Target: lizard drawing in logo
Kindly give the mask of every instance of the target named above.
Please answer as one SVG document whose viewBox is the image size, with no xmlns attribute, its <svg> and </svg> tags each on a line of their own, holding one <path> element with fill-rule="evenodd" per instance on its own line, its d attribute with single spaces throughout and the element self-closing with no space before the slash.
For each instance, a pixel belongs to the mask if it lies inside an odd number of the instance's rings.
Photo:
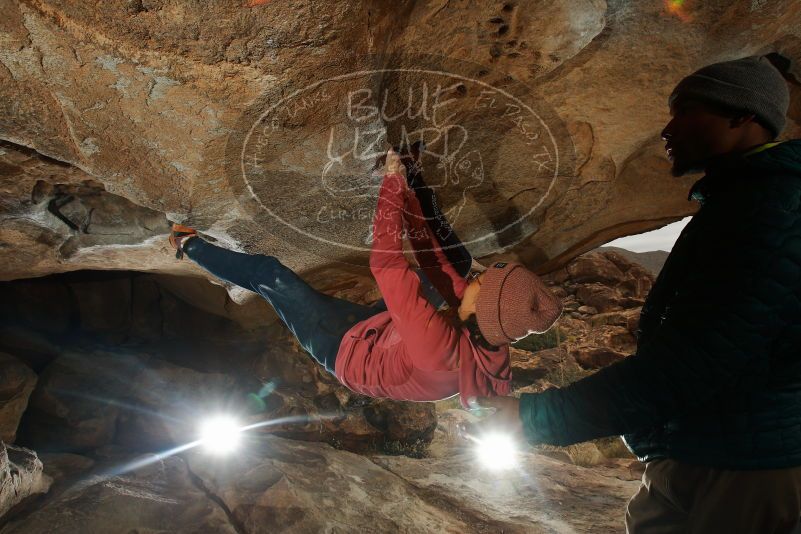
<svg viewBox="0 0 801 534">
<path fill-rule="evenodd" d="M 435 139 L 430 145 L 421 140 L 395 147 L 407 169 L 407 177 L 411 186 L 419 196 L 427 195 L 436 208 L 431 214 L 425 213 L 426 217 L 441 217 L 455 224 L 467 202 L 470 190 L 478 187 L 484 183 L 484 167 L 480 151 L 476 149 L 465 152 L 463 149 L 467 135 L 460 126 L 454 126 Z M 382 171 L 385 160 L 385 149 L 376 159 L 365 181 L 365 174 L 337 172 L 344 169 L 344 158 L 340 156 L 330 160 L 324 167 L 321 179 L 325 191 L 333 198 L 367 199 L 374 204 L 383 178 Z M 423 179 L 423 167 L 422 162 L 424 160 L 435 160 L 431 174 L 436 178 L 427 184 Z M 449 149 L 453 144 L 448 142 L 449 131 L 454 129 L 462 134 L 454 151 Z M 440 190 L 440 196 L 447 196 L 451 201 L 447 210 L 442 211 L 437 201 L 436 190 Z M 367 150 L 352 150 L 350 156 L 362 159 L 371 153 Z M 438 232 L 451 232 L 450 225 L 439 225 Z M 372 238 L 369 232 L 363 242 L 367 244 L 371 244 Z M 443 146 L 441 151 L 430 150 L 439 145 Z M 445 235 L 439 235 L 439 239 L 446 239 Z"/>
</svg>

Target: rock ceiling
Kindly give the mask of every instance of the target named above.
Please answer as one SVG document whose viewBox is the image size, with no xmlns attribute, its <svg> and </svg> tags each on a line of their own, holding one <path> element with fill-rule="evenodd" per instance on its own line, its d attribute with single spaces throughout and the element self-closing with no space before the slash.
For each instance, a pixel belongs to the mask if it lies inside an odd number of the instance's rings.
<svg viewBox="0 0 801 534">
<path fill-rule="evenodd" d="M 773 51 L 801 60 L 801 4 L 792 1 L 686 2 L 679 8 L 658 0 L 640 2 L 581 0 L 547 2 L 387 1 L 339 2 L 274 0 L 256 5 L 156 0 L 89 2 L 73 0 L 0 0 L 0 250 L 0 280 L 90 268 L 201 274 L 190 262 L 176 262 L 166 244 L 168 220 L 188 223 L 230 247 L 276 255 L 293 268 L 319 276 L 348 264 L 365 265 L 377 182 L 370 170 L 386 142 L 425 140 L 422 169 L 458 233 L 477 257 L 515 256 L 544 273 L 616 237 L 659 227 L 694 212 L 685 192 L 697 176 L 671 178 L 659 134 L 668 119 L 667 96 L 680 77 L 709 62 Z M 791 84 L 792 104 L 785 137 L 797 137 L 801 129 L 801 91 Z"/>
</svg>

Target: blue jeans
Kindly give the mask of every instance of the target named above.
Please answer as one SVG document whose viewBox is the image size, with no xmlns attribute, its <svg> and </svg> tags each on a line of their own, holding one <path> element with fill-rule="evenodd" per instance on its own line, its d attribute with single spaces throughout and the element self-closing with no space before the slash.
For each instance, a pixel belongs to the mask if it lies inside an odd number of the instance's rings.
<svg viewBox="0 0 801 534">
<path fill-rule="evenodd" d="M 369 307 L 327 295 L 316 290 L 273 256 L 245 254 L 221 248 L 196 237 L 185 242 L 183 249 L 186 255 L 204 269 L 220 279 L 260 294 L 274 309 L 277 314 L 305 350 L 330 373 L 334 374 L 336 356 L 343 336 L 353 325 L 387 309 L 382 300 Z"/>
</svg>

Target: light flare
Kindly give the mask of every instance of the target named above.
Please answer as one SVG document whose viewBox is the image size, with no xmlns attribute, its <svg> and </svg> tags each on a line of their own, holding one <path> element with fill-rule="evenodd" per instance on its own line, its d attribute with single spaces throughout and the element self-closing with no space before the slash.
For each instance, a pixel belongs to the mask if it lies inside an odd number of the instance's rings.
<svg viewBox="0 0 801 534">
<path fill-rule="evenodd" d="M 477 439 L 476 455 L 481 463 L 490 470 L 498 471 L 510 469 L 517 465 L 518 450 L 514 440 L 508 435 L 497 433 L 492 433 Z"/>
<path fill-rule="evenodd" d="M 199 439 L 207 452 L 219 455 L 228 454 L 238 449 L 241 442 L 241 433 L 243 429 L 240 424 L 235 418 L 225 415 L 217 415 L 205 420 L 204 420 L 200 428 L 200 434 Z"/>
<path fill-rule="evenodd" d="M 686 6 L 686 0 L 664 0 L 665 6 L 668 12 L 677 17 L 681 21 L 685 23 L 691 22 L 692 18 L 687 11 Z"/>
</svg>

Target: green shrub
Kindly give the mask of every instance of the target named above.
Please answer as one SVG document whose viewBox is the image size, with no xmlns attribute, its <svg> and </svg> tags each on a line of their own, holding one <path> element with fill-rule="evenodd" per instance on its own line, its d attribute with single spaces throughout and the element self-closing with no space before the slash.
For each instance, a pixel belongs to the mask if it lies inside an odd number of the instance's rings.
<svg viewBox="0 0 801 534">
<path fill-rule="evenodd" d="M 395 456 L 405 456 L 418 459 L 425 458 L 428 454 L 428 447 L 430 442 L 417 439 L 413 442 L 389 441 L 385 442 L 379 450 L 383 454 Z"/>
<path fill-rule="evenodd" d="M 459 395 L 458 394 L 451 397 L 443 400 L 437 401 L 435 403 L 436 412 L 439 413 L 452 409 L 462 409 Z"/>
<path fill-rule="evenodd" d="M 513 343 L 512 346 L 519 349 L 534 352 L 557 347 L 564 338 L 564 335 L 557 326 L 552 328 L 541 334 L 531 334 Z"/>
</svg>

